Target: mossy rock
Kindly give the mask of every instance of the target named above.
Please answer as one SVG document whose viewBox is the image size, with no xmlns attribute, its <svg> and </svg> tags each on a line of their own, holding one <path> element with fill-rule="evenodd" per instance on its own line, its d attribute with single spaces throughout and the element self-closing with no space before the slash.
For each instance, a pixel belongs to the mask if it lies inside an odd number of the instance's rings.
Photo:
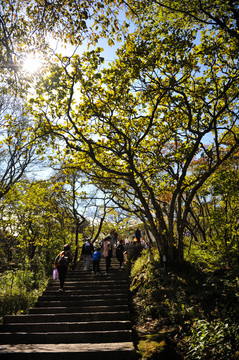
<svg viewBox="0 0 239 360">
<path fill-rule="evenodd" d="M 138 344 L 138 349 L 141 357 L 145 360 L 178 360 L 182 360 L 181 356 L 176 353 L 168 343 L 167 339 L 166 338 L 162 339 L 162 334 L 151 334 L 153 335 L 149 335 L 145 336 L 145 339 L 140 340 Z"/>
<path fill-rule="evenodd" d="M 143 359 L 152 359 L 152 357 L 159 354 L 164 350 L 166 346 L 166 342 L 165 340 L 161 340 L 160 342 L 154 340 L 148 339 L 144 340 L 140 340 L 138 344 L 138 348 L 141 355 Z"/>
</svg>

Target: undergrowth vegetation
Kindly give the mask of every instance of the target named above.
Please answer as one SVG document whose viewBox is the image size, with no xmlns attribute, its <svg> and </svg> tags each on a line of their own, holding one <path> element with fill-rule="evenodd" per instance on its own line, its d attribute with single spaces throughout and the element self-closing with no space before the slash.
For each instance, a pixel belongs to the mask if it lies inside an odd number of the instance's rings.
<svg viewBox="0 0 239 360">
<path fill-rule="evenodd" d="M 30 307 L 33 306 L 39 296 L 45 288 L 48 280 L 43 267 L 40 263 L 35 262 L 31 264 L 26 261 L 24 267 L 16 269 L 6 271 L 0 275 L 0 318 L 2 319 L 4 315 L 13 314 L 23 313 L 23 314 L 27 313 Z"/>
<path fill-rule="evenodd" d="M 238 269 L 234 269 L 208 264 L 202 261 L 194 262 L 189 261 L 176 268 L 165 271 L 161 266 L 159 257 L 155 250 L 150 255 L 148 250 L 143 250 L 141 256 L 136 260 L 132 262 L 131 273 L 131 283 L 130 287 L 133 304 L 134 326 L 137 336 L 136 341 L 140 357 L 144 359 L 220 359 L 239 359 L 239 307 L 238 303 L 239 289 Z"/>
</svg>

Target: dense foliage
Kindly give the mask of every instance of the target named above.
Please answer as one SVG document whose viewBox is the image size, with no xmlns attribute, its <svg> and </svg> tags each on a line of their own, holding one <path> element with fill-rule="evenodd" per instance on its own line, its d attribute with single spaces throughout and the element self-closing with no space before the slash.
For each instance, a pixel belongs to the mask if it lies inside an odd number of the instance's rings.
<svg viewBox="0 0 239 360">
<path fill-rule="evenodd" d="M 159 253 L 171 262 L 183 261 L 184 233 L 192 208 L 193 201 L 208 179 L 235 153 L 238 146 L 238 41 L 235 31 L 228 31 L 217 22 L 210 22 L 216 11 L 210 4 L 203 13 L 203 21 L 189 12 L 193 18 L 192 22 L 186 17 L 179 16 L 178 21 L 174 22 L 175 14 L 174 10 L 168 6 L 166 12 L 159 1 L 141 1 L 136 3 L 128 1 L 128 14 L 135 26 L 135 30 L 126 34 L 122 46 L 118 49 L 115 61 L 103 68 L 104 59 L 99 48 L 69 57 L 58 55 L 58 60 L 51 68 L 47 69 L 38 83 L 35 96 L 30 99 L 29 110 L 33 115 L 37 124 L 41 118 L 41 126 L 38 131 L 39 136 L 50 136 L 51 140 L 61 139 L 65 145 L 65 153 L 62 155 L 62 143 L 57 150 L 58 157 L 64 156 L 70 167 L 80 169 L 92 183 L 107 191 L 117 205 L 126 211 L 133 212 L 146 224 L 155 237 Z M 238 6 L 232 2 L 231 6 L 222 8 L 220 16 L 232 14 L 232 28 L 238 27 L 233 11 L 238 12 Z M 202 9 L 193 6 L 192 13 L 200 13 Z M 175 12 L 179 12 L 179 1 L 175 1 Z"/>
<path fill-rule="evenodd" d="M 131 290 L 133 298 L 133 308 L 135 329 L 138 336 L 136 340 L 138 350 L 143 358 L 154 359 L 160 358 L 181 359 L 230 359 L 237 358 L 239 349 L 239 333 L 238 320 L 239 316 L 238 297 L 239 284 L 238 279 L 238 267 L 232 271 L 222 268 L 220 263 L 213 270 L 208 266 L 209 262 L 195 263 L 191 266 L 189 262 L 177 269 L 169 269 L 167 273 L 161 268 L 157 252 L 153 251 L 150 261 L 148 251 L 144 251 L 141 257 L 133 263 L 131 274 Z"/>
<path fill-rule="evenodd" d="M 21 261 L 21 265 L 19 267 L 12 270 L 5 271 L 3 274 L 0 274 L 0 319 L 2 320 L 3 315 L 11 314 L 27 313 L 30 307 L 32 307 L 45 288 L 48 282 L 48 278 L 46 275 L 45 269 L 39 257 L 35 257 L 31 262 L 27 261 L 27 258 L 25 258 L 25 262 Z"/>
</svg>

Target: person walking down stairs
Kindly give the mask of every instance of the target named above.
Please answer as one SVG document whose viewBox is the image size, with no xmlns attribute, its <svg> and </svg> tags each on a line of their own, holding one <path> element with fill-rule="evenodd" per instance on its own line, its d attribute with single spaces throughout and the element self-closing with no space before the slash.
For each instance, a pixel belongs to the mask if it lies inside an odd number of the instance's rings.
<svg viewBox="0 0 239 360">
<path fill-rule="evenodd" d="M 70 251 L 70 246 L 69 244 L 65 244 L 62 252 L 61 252 L 56 256 L 55 261 L 55 267 L 57 270 L 59 275 L 60 287 L 59 291 L 63 291 L 63 288 L 67 272 L 69 263 L 71 262 L 73 258 Z"/>
</svg>

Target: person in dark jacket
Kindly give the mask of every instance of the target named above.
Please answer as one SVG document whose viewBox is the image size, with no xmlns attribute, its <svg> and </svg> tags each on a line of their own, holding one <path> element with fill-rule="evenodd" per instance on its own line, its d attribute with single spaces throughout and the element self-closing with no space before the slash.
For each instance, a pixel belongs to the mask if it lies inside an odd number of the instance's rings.
<svg viewBox="0 0 239 360">
<path fill-rule="evenodd" d="M 123 268 L 124 256 L 124 249 L 123 240 L 120 240 L 119 244 L 117 246 L 116 251 L 116 255 L 117 259 L 119 262 L 119 268 L 121 269 Z"/>
<path fill-rule="evenodd" d="M 60 287 L 59 291 L 63 291 L 63 288 L 69 264 L 72 260 L 73 258 L 70 252 L 70 246 L 69 244 L 65 244 L 62 252 L 61 252 L 56 256 L 55 261 L 55 267 L 57 270 L 59 275 Z"/>
<path fill-rule="evenodd" d="M 137 227 L 137 230 L 135 232 L 135 237 L 137 241 L 138 246 L 140 243 L 141 236 L 141 232 Z"/>
<path fill-rule="evenodd" d="M 83 244 L 82 249 L 82 254 L 84 266 L 84 270 L 89 270 L 91 258 L 94 251 L 94 249 L 93 245 L 90 240 L 91 239 L 87 239 L 85 243 Z"/>
</svg>

